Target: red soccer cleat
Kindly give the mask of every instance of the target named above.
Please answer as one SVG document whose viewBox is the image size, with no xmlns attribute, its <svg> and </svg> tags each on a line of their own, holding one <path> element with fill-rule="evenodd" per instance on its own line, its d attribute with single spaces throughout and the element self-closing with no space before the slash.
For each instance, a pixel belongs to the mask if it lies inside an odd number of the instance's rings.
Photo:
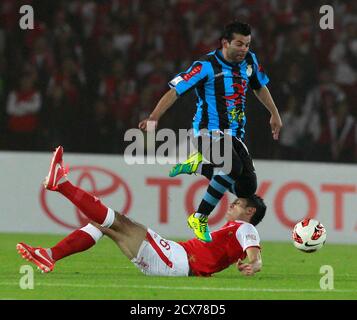
<svg viewBox="0 0 357 320">
<path fill-rule="evenodd" d="M 38 247 L 39 248 L 34 248 L 24 243 L 17 243 L 16 248 L 18 252 L 22 257 L 28 261 L 35 263 L 42 272 L 47 273 L 52 271 L 54 267 L 55 263 L 55 261 L 50 257 L 45 249 Z"/>
<path fill-rule="evenodd" d="M 58 190 L 57 189 L 57 184 L 61 178 L 67 174 L 69 170 L 68 166 L 64 167 L 63 160 L 62 161 L 63 153 L 63 147 L 59 145 L 54 152 L 50 166 L 48 175 L 47 176 L 44 182 L 44 187 L 49 190 L 54 191 Z"/>
</svg>

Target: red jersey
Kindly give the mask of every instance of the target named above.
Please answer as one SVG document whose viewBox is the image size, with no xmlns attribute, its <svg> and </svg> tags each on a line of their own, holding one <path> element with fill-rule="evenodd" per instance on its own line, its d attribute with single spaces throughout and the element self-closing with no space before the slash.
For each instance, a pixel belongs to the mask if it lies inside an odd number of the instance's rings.
<svg viewBox="0 0 357 320">
<path fill-rule="evenodd" d="M 256 229 L 252 224 L 242 221 L 232 221 L 228 222 L 218 230 L 211 232 L 212 242 L 203 242 L 197 239 L 193 239 L 179 243 L 185 250 L 187 254 L 190 267 L 195 276 L 209 276 L 226 268 L 232 264 L 237 262 L 239 258 L 243 260 L 246 256 L 246 249 L 249 247 L 260 247 L 260 240 L 259 235 Z"/>
</svg>

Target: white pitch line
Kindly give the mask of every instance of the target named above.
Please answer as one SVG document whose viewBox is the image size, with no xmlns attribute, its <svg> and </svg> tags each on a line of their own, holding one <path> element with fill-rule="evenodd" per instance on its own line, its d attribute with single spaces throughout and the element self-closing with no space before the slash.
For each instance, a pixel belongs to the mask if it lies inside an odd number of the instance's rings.
<svg viewBox="0 0 357 320">
<path fill-rule="evenodd" d="M 61 283 L 34 283 L 35 286 L 54 287 L 67 287 L 90 288 L 114 288 L 118 289 L 122 288 L 143 289 L 151 289 L 174 290 L 179 290 L 186 291 L 190 290 L 197 291 L 227 291 L 236 292 L 234 291 L 243 292 L 288 292 L 292 293 L 297 292 L 307 292 L 326 293 L 330 292 L 341 293 L 357 293 L 357 290 L 349 289 L 334 289 L 330 290 L 314 289 L 300 289 L 278 288 L 249 288 L 229 287 L 225 288 L 219 287 L 201 287 L 193 286 L 195 287 L 183 286 L 165 286 L 133 285 L 125 285 L 115 284 L 101 285 L 83 284 Z M 5 285 L 18 286 L 18 283 L 10 282 L 0 282 L 0 286 Z"/>
</svg>

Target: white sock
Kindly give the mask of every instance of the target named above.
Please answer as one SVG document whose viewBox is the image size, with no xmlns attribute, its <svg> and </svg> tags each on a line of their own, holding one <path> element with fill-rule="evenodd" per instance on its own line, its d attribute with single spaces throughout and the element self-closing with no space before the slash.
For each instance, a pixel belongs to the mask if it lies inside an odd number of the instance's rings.
<svg viewBox="0 0 357 320">
<path fill-rule="evenodd" d="M 208 215 L 203 214 L 196 212 L 194 215 L 194 217 L 199 219 L 208 217 Z"/>
<path fill-rule="evenodd" d="M 103 233 L 96 227 L 90 223 L 80 229 L 88 234 L 97 242 L 103 237 Z"/>
<path fill-rule="evenodd" d="M 115 218 L 115 213 L 113 209 L 109 208 L 108 209 L 107 215 L 105 219 L 105 221 L 100 225 L 103 227 L 110 228 L 114 222 Z"/>
</svg>

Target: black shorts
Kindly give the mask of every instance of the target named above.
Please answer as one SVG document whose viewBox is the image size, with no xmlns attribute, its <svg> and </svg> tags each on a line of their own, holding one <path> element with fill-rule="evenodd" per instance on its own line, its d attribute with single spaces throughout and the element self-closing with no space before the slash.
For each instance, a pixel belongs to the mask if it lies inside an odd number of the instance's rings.
<svg viewBox="0 0 357 320">
<path fill-rule="evenodd" d="M 224 133 L 220 133 L 213 136 L 204 135 L 193 139 L 193 144 L 205 159 L 205 161 L 210 163 L 215 167 L 221 167 L 225 165 L 222 162 L 218 163 L 215 162 L 212 153 L 215 144 L 220 144 L 220 156 L 225 159 L 224 153 L 224 143 L 228 141 L 228 145 L 231 149 L 229 153 L 232 166 L 230 171 L 225 173 L 230 175 L 235 180 L 234 193 L 240 197 L 248 197 L 254 194 L 257 188 L 257 179 L 254 166 L 253 161 L 247 147 L 239 138 L 230 136 Z"/>
</svg>

